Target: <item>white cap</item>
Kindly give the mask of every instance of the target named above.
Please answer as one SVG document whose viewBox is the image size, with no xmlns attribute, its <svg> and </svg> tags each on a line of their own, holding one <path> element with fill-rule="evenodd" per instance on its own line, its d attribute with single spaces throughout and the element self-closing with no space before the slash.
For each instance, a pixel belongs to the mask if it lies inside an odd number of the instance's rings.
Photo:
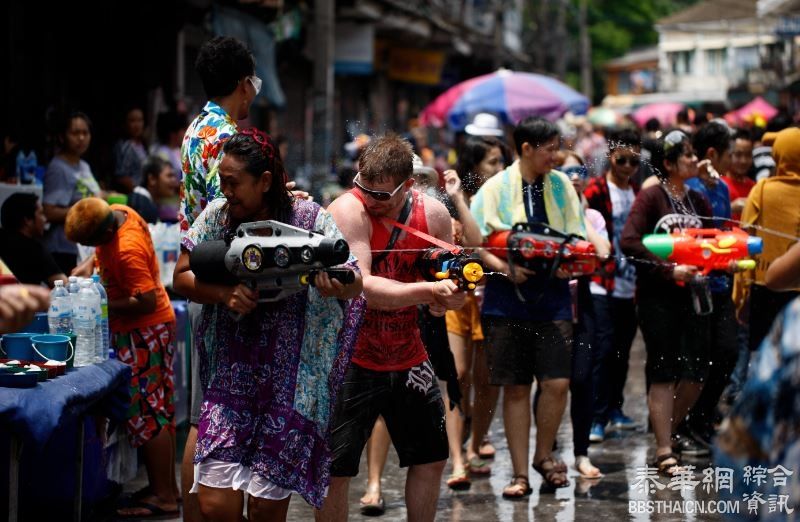
<svg viewBox="0 0 800 522">
<path fill-rule="evenodd" d="M 467 125 L 465 128 L 466 133 L 475 136 L 494 136 L 498 137 L 504 134 L 499 120 L 495 115 L 488 113 L 477 113 L 473 119 L 472 123 Z"/>
<path fill-rule="evenodd" d="M 438 172 L 433 168 L 425 165 L 420 157 L 414 153 L 412 162 L 413 166 L 413 172 L 412 174 L 414 178 L 420 181 L 426 181 L 431 186 L 438 186 L 439 177 Z"/>
</svg>

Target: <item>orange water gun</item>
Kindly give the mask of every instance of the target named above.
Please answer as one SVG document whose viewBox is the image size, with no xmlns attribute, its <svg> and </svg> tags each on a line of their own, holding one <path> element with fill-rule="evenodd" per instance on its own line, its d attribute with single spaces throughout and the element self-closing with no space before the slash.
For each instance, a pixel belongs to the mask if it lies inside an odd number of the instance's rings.
<svg viewBox="0 0 800 522">
<path fill-rule="evenodd" d="M 706 277 L 712 270 L 738 271 L 755 269 L 756 261 L 747 258 L 761 253 L 763 249 L 763 242 L 761 238 L 749 235 L 738 227 L 731 230 L 709 229 L 686 229 L 667 234 L 650 234 L 643 237 L 643 244 L 653 254 L 662 259 L 681 265 L 696 266 Z"/>
<path fill-rule="evenodd" d="M 556 269 L 565 269 L 572 277 L 595 274 L 605 264 L 598 258 L 594 245 L 577 235 L 569 235 L 541 223 L 520 223 L 513 226 L 511 230 L 494 232 L 488 238 L 485 247 L 488 251 L 513 264 L 536 271 L 550 271 L 554 273 Z"/>
</svg>

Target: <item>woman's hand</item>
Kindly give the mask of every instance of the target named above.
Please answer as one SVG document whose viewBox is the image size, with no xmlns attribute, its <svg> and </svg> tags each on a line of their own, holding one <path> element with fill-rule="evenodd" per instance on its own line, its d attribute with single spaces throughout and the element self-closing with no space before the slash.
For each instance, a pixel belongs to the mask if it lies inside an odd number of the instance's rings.
<svg viewBox="0 0 800 522">
<path fill-rule="evenodd" d="M 296 181 L 290 181 L 286 183 L 286 187 L 290 192 L 293 197 L 309 201 L 313 201 L 313 198 L 308 192 L 299 190 L 293 190 L 296 185 Z"/>
<path fill-rule="evenodd" d="M 242 315 L 247 314 L 257 307 L 258 293 L 244 284 L 240 284 L 232 287 L 227 287 L 223 294 L 222 304 L 223 304 L 232 311 Z"/>
<path fill-rule="evenodd" d="M 698 271 L 697 267 L 689 265 L 676 265 L 673 270 L 673 277 L 676 281 L 685 283 L 689 282 L 697 275 Z"/>
<path fill-rule="evenodd" d="M 450 198 L 454 198 L 458 196 L 463 196 L 461 181 L 457 174 L 455 170 L 448 170 L 444 172 L 445 188 L 447 194 Z"/>
<path fill-rule="evenodd" d="M 324 297 L 333 297 L 338 299 L 342 299 L 345 292 L 345 286 L 340 281 L 331 278 L 326 271 L 322 270 L 315 275 L 314 284 L 319 293 Z"/>
</svg>

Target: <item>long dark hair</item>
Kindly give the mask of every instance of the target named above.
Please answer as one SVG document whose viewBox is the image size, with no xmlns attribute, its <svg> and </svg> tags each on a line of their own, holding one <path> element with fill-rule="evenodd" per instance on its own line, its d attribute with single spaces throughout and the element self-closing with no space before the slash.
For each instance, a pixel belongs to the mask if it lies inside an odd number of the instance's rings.
<svg viewBox="0 0 800 522">
<path fill-rule="evenodd" d="M 470 136 L 458 152 L 458 157 L 455 169 L 462 183 L 462 187 L 465 193 L 471 196 L 475 194 L 482 184 L 482 180 L 479 174 L 475 172 L 476 168 L 492 148 L 499 148 L 504 158 L 506 154 L 505 147 L 499 139 L 492 137 L 486 137 Z"/>
<path fill-rule="evenodd" d="M 272 182 L 270 188 L 263 196 L 264 202 L 269 210 L 272 218 L 281 221 L 287 221 L 292 207 L 292 197 L 286 187 L 287 175 L 277 147 L 270 136 L 254 127 L 236 134 L 227 141 L 223 148 L 223 153 L 233 155 L 245 163 L 245 171 L 254 177 L 259 178 L 264 171 L 272 172 Z"/>
</svg>

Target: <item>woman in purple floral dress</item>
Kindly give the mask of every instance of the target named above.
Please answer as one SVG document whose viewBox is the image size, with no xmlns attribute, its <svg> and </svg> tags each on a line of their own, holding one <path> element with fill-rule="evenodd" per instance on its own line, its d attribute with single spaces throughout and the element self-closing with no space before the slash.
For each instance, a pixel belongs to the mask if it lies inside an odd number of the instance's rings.
<svg viewBox="0 0 800 522">
<path fill-rule="evenodd" d="M 228 286 L 200 282 L 190 269 L 189 254 L 200 242 L 231 237 L 240 223 L 272 219 L 303 229 L 322 232 L 326 237 L 342 238 L 331 216 L 317 204 L 293 198 L 285 188 L 285 173 L 276 147 L 267 135 L 257 130 L 247 130 L 231 138 L 224 146 L 225 154 L 218 171 L 223 198 L 212 200 L 193 224 L 182 244 L 183 249 L 174 274 L 174 289 L 192 300 L 204 304 L 201 324 L 194 334 L 201 366 L 201 379 L 205 394 L 199 426 L 193 491 L 198 492 L 201 509 L 208 520 L 241 520 L 244 492 L 249 493 L 249 520 L 285 520 L 290 495 L 294 491 L 318 508 L 326 495 L 331 461 L 329 423 L 338 390 L 350 359 L 365 305 L 361 292 L 362 282 L 352 255 L 345 266 L 356 271 L 356 282 L 345 286 L 321 272 L 315 279 L 315 287 L 273 303 L 258 303 L 256 293 L 246 285 Z M 236 322 L 231 311 L 244 316 Z"/>
</svg>

